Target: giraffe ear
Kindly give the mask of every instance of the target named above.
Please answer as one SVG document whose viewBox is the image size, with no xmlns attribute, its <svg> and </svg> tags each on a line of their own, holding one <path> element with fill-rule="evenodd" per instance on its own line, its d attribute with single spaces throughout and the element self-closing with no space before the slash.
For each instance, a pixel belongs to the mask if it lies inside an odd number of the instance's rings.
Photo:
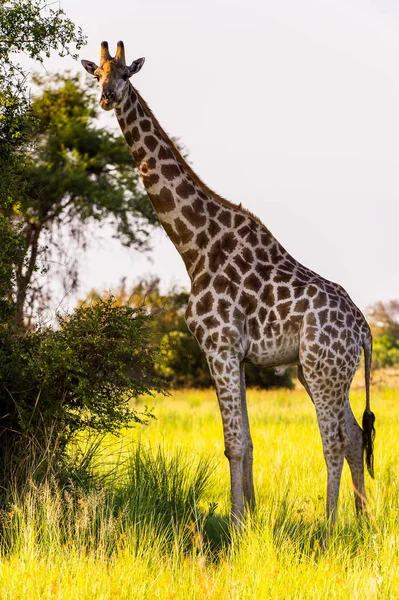
<svg viewBox="0 0 399 600">
<path fill-rule="evenodd" d="M 139 72 L 141 69 L 145 61 L 145 57 L 143 57 L 133 61 L 133 62 L 128 68 L 129 73 L 129 77 Z"/>
<path fill-rule="evenodd" d="M 85 69 L 89 74 L 94 75 L 95 70 L 98 68 L 96 64 L 93 62 L 85 60 L 81 60 L 81 63 Z"/>
</svg>

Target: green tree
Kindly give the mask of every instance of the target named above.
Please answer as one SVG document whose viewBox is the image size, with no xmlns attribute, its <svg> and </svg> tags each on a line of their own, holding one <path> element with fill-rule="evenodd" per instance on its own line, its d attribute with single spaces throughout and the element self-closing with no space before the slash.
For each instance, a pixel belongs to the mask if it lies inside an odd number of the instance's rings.
<svg viewBox="0 0 399 600">
<path fill-rule="evenodd" d="M 368 308 L 367 314 L 368 320 L 374 338 L 379 338 L 385 335 L 399 340 L 399 300 L 392 300 L 384 303 L 380 301 L 375 303 Z"/>
<path fill-rule="evenodd" d="M 392 300 L 387 302 L 378 302 L 369 307 L 367 314 L 374 340 L 373 349 L 373 364 L 374 368 L 394 367 L 399 367 L 399 300 Z"/>
<path fill-rule="evenodd" d="M 82 31 L 71 22 L 60 7 L 49 6 L 45 0 L 12 0 L 1 2 L 0 9 L 0 162 L 1 166 L 0 189 L 1 246 L 0 253 L 1 290 L 2 314 L 10 316 L 14 304 L 10 290 L 16 285 L 15 270 L 8 267 L 21 260 L 22 238 L 18 239 L 19 230 L 7 215 L 10 205 L 16 202 L 21 193 L 21 181 L 17 176 L 24 164 L 26 157 L 26 145 L 31 141 L 36 122 L 30 110 L 29 85 L 28 70 L 21 65 L 19 56 L 41 63 L 54 51 L 61 56 L 73 55 L 73 49 L 80 49 L 85 42 Z"/>
<path fill-rule="evenodd" d="M 0 10 L 0 162 L 2 166 L 2 176 L 0 182 L 0 205 L 5 204 L 18 189 L 15 183 L 15 170 L 25 158 L 21 148 L 26 144 L 26 137 L 35 125 L 29 110 L 30 104 L 29 97 L 28 72 L 17 59 L 21 55 L 41 64 L 53 51 L 62 56 L 73 55 L 71 48 L 80 49 L 86 41 L 81 29 L 76 27 L 66 16 L 63 10 L 59 7 L 49 4 L 44 0 L 10 0 L 1 3 Z"/>
<path fill-rule="evenodd" d="M 62 275 L 69 289 L 77 288 L 78 280 L 78 261 L 70 256 L 64 258 L 65 244 L 55 243 L 63 232 L 72 235 L 80 245 L 84 245 L 86 224 L 90 221 L 107 222 L 114 226 L 115 233 L 123 244 L 142 250 L 148 248 L 148 237 L 151 227 L 158 222 L 155 214 L 141 186 L 137 170 L 133 168 L 131 156 L 122 136 L 97 127 L 95 121 L 98 114 L 98 104 L 91 89 L 81 84 L 79 77 L 65 75 L 46 79 L 40 95 L 35 98 L 31 105 L 31 113 L 36 122 L 35 136 L 25 148 L 26 154 L 15 175 L 22 191 L 8 207 L 5 213 L 14 223 L 18 223 L 23 236 L 25 252 L 16 265 L 16 285 L 15 298 L 17 323 L 21 325 L 28 306 L 38 301 L 43 290 L 43 279 L 34 277 L 40 263 L 47 271 L 50 257 L 52 264 L 67 264 L 68 268 Z M 55 250 L 58 254 L 55 260 Z"/>
<path fill-rule="evenodd" d="M 12 306 L 11 297 L 13 289 L 15 275 L 13 265 L 17 259 L 18 261 L 23 253 L 22 239 L 14 228 L 10 224 L 8 219 L 0 216 L 0 308 L 0 327 L 10 319 L 12 312 Z"/>
</svg>

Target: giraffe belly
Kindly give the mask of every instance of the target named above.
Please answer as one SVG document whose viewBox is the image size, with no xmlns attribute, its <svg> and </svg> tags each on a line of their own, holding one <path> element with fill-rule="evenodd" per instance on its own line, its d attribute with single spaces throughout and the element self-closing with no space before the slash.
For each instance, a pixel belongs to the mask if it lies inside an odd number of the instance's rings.
<svg viewBox="0 0 399 600">
<path fill-rule="evenodd" d="M 247 352 L 244 360 L 253 364 L 271 367 L 287 368 L 291 365 L 299 363 L 299 337 L 295 335 L 295 338 L 281 339 L 262 339 L 258 341 L 248 340 Z"/>
</svg>

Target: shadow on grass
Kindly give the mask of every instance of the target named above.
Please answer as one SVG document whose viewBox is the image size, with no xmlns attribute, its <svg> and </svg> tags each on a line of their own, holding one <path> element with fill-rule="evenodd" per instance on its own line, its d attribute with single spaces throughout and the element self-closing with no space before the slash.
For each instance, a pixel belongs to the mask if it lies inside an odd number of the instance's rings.
<svg viewBox="0 0 399 600">
<path fill-rule="evenodd" d="M 271 527 L 273 540 L 277 553 L 284 553 L 289 545 L 295 549 L 299 558 L 317 560 L 330 552 L 335 553 L 338 547 L 345 547 L 345 551 L 354 556 L 365 549 L 370 539 L 370 533 L 375 532 L 373 522 L 364 517 L 356 517 L 353 510 L 349 516 L 341 511 L 336 524 L 329 523 L 323 518 L 305 518 L 301 509 L 297 507 L 297 502 L 293 500 L 286 494 L 281 500 L 278 506 L 274 511 L 273 517 L 269 525 Z"/>
<path fill-rule="evenodd" d="M 199 551 L 215 559 L 229 543 L 230 539 L 228 520 L 216 513 L 217 504 L 211 502 L 206 509 L 206 499 L 210 494 L 215 466 L 210 459 L 201 458 L 195 463 L 180 450 L 170 457 L 160 448 L 155 452 L 139 446 L 130 456 L 125 465 L 123 478 L 111 489 L 115 517 L 122 515 L 127 526 L 132 526 L 137 530 L 151 528 L 162 542 L 166 550 L 177 545 L 185 552 Z"/>
<path fill-rule="evenodd" d="M 200 458 L 196 461 L 179 451 L 170 456 L 160 448 L 154 451 L 138 446 L 127 454 L 118 456 L 114 466 L 107 468 L 101 457 L 100 446 L 97 441 L 94 446 L 84 450 L 69 469 L 63 468 L 61 475 L 40 481 L 26 478 L 25 483 L 10 490 L 7 509 L 0 511 L 1 551 L 8 555 L 33 540 L 39 549 L 58 544 L 60 548 L 69 547 L 84 551 L 99 552 L 108 557 L 127 545 L 134 554 L 153 546 L 161 551 L 205 554 L 211 560 L 215 560 L 230 542 L 228 519 L 216 514 L 217 505 L 207 500 L 213 487 L 214 463 L 208 459 Z M 29 541 L 23 537 L 26 531 L 34 532 Z"/>
<path fill-rule="evenodd" d="M 231 543 L 231 534 L 230 517 L 210 513 L 206 518 L 204 526 L 204 540 L 206 551 L 209 556 L 213 561 L 217 562 L 221 555 L 224 554 Z"/>
</svg>

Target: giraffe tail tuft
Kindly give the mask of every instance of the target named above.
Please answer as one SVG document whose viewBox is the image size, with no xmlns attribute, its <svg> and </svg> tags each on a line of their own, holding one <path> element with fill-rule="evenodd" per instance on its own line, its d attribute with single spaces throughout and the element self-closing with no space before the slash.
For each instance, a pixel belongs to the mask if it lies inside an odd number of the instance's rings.
<svg viewBox="0 0 399 600">
<path fill-rule="evenodd" d="M 366 465 L 369 473 L 372 478 L 374 478 L 374 449 L 375 429 L 374 425 L 375 419 L 374 413 L 366 409 L 364 412 L 362 421 L 363 433 L 363 441 Z"/>
<path fill-rule="evenodd" d="M 374 478 L 374 449 L 375 429 L 374 424 L 375 420 L 375 416 L 370 407 L 370 377 L 372 353 L 372 337 L 370 332 L 368 329 L 368 333 L 363 343 L 363 347 L 365 359 L 365 376 L 366 398 L 366 408 L 364 412 L 362 421 L 363 433 L 363 441 L 365 461 L 368 471 L 371 477 Z"/>
</svg>

